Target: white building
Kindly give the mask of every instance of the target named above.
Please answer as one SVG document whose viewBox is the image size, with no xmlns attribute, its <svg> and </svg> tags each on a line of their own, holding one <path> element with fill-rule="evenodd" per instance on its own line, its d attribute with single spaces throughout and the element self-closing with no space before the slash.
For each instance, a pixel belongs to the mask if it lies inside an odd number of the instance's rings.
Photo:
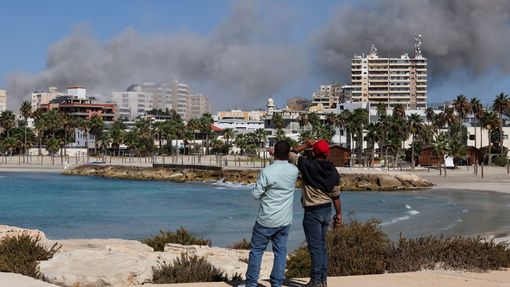
<svg viewBox="0 0 510 287">
<path fill-rule="evenodd" d="M 145 115 L 147 111 L 154 109 L 153 100 L 153 94 L 149 92 L 143 92 L 140 85 L 134 85 L 129 87 L 127 91 L 123 92 L 112 92 L 112 101 L 117 105 L 119 118 L 130 119 L 130 120 Z"/>
<path fill-rule="evenodd" d="M 0 90 L 0 113 L 6 110 L 7 110 L 7 94 L 6 90 Z"/>
<path fill-rule="evenodd" d="M 372 104 L 383 103 L 391 107 L 397 104 L 401 104 L 412 109 L 426 108 L 427 98 L 427 59 L 422 56 L 421 51 L 421 36 L 415 37 L 414 57 L 411 58 L 408 54 L 404 54 L 398 58 L 389 58 L 378 57 L 377 50 L 373 44 L 370 53 L 366 56 L 355 56 L 352 60 L 351 76 L 352 86 L 352 101 L 368 102 Z"/>
<path fill-rule="evenodd" d="M 86 90 L 84 87 L 76 86 L 72 86 L 67 88 L 67 95 L 74 97 L 75 97 L 78 99 L 87 99 L 87 95 Z"/>
<path fill-rule="evenodd" d="M 183 119 L 188 120 L 188 111 L 189 103 L 190 89 L 189 85 L 183 83 L 179 83 L 177 79 L 172 82 L 172 104 L 173 108 Z"/>
<path fill-rule="evenodd" d="M 264 121 L 262 120 L 255 120 L 233 119 L 225 119 L 223 120 L 215 120 L 214 125 L 222 129 L 226 129 L 229 128 L 239 133 L 246 133 L 253 132 L 258 129 L 264 128 Z"/>
<path fill-rule="evenodd" d="M 58 91 L 57 87 L 49 87 L 47 92 L 36 91 L 32 93 L 31 97 L 31 101 L 32 111 L 36 111 L 40 106 L 41 105 L 49 104 L 52 100 L 56 99 L 57 97 L 66 96 L 67 94 Z"/>
<path fill-rule="evenodd" d="M 342 93 L 342 85 L 338 84 L 330 84 L 328 85 L 321 85 L 319 90 L 313 93 L 312 97 L 312 101 L 310 106 L 308 110 L 311 112 L 333 112 L 336 108 L 336 107 L 339 102 L 340 97 Z"/>
<path fill-rule="evenodd" d="M 189 103 L 188 110 L 187 119 L 198 118 L 204 114 L 205 113 L 211 113 L 212 108 L 208 97 L 204 96 L 200 94 L 196 94 L 194 95 L 190 95 L 189 98 Z"/>
<path fill-rule="evenodd" d="M 489 144 L 489 133 L 488 129 L 484 129 L 480 130 L 480 127 L 469 126 L 467 129 L 468 135 L 467 146 L 472 146 L 478 148 L 483 147 L 487 147 Z M 503 126 L 503 146 L 508 148 L 510 145 L 510 140 L 508 135 L 510 134 L 510 127 L 506 126 Z"/>
</svg>

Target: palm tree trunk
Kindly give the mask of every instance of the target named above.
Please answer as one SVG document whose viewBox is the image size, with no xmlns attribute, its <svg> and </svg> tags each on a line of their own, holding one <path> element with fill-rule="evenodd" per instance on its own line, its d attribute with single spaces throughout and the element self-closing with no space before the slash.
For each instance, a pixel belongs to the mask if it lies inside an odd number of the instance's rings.
<svg viewBox="0 0 510 287">
<path fill-rule="evenodd" d="M 502 115 L 503 111 L 500 109 L 499 118 L 499 141 L 500 155 L 503 156 L 503 126 Z"/>
<path fill-rule="evenodd" d="M 491 131 L 493 130 L 489 129 L 488 131 L 489 131 L 488 135 L 489 143 L 489 147 L 488 156 L 489 154 L 488 161 L 488 165 L 490 166 L 492 162 L 491 155 L 492 157 L 491 150 L 491 144 L 492 146 L 491 139 Z"/>
<path fill-rule="evenodd" d="M 411 164 L 413 170 L 415 166 L 415 144 L 414 146 L 415 140 L 415 136 L 413 133 L 412 137 L 413 135 L 412 144 L 412 157 Z"/>
</svg>

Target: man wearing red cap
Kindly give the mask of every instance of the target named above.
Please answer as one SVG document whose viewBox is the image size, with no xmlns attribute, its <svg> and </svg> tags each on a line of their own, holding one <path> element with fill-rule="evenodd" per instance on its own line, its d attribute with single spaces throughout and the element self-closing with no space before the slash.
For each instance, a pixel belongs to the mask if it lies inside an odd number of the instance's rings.
<svg viewBox="0 0 510 287">
<path fill-rule="evenodd" d="M 333 218 L 336 226 L 341 224 L 341 204 L 339 196 L 340 192 L 333 187 L 339 185 L 340 177 L 336 168 L 332 163 L 327 160 L 329 153 L 329 143 L 324 140 L 315 141 L 309 140 L 306 143 L 294 149 L 289 156 L 289 161 L 296 165 L 301 175 L 303 185 L 303 189 L 301 201 L 305 211 L 303 221 L 303 227 L 312 263 L 310 274 L 310 282 L 305 286 L 316 287 L 322 287 L 327 286 L 328 258 L 326 243 L 326 233 L 331 222 L 332 202 L 336 212 Z M 312 148 L 313 158 L 307 158 L 299 156 L 299 153 L 310 147 Z"/>
</svg>

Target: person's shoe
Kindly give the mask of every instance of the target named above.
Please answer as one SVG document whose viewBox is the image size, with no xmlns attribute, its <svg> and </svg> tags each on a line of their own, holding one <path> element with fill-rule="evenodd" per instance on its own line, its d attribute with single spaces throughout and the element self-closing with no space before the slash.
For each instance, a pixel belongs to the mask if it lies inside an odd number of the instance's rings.
<svg viewBox="0 0 510 287">
<path fill-rule="evenodd" d="M 324 287 L 327 287 L 327 281 L 325 281 L 321 283 L 322 285 L 320 286 Z"/>
<path fill-rule="evenodd" d="M 310 281 L 309 283 L 304 286 L 307 287 L 321 287 L 323 286 L 322 283 L 316 282 L 314 282 Z"/>
</svg>

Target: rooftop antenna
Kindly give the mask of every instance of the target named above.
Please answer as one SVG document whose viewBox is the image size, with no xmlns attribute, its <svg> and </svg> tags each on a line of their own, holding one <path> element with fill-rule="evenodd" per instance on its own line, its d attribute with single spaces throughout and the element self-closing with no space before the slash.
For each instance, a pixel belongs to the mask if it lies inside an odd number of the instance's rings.
<svg viewBox="0 0 510 287">
<path fill-rule="evenodd" d="M 415 34 L 414 39 L 414 48 L 415 58 L 420 58 L 422 57 L 422 53 L 421 49 L 422 41 L 421 42 L 422 35 L 420 34 Z"/>
<path fill-rule="evenodd" d="M 370 50 L 370 55 L 377 56 L 377 49 L 375 45 L 373 44 L 372 43 Z"/>
</svg>

